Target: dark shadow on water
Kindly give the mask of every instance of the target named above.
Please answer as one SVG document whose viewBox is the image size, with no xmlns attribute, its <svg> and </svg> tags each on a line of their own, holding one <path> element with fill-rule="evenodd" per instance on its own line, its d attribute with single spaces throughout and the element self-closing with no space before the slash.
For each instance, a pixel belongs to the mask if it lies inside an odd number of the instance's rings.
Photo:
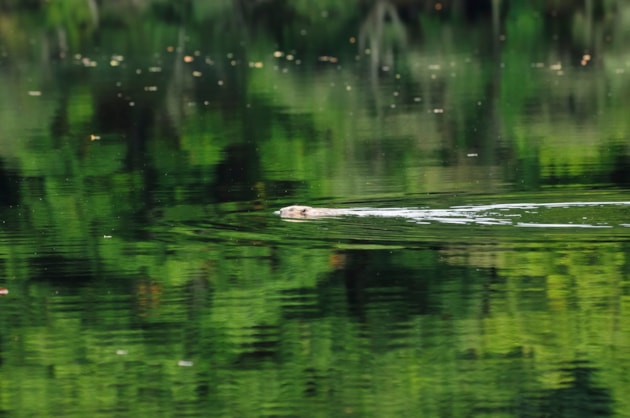
<svg viewBox="0 0 630 418">
<path fill-rule="evenodd" d="M 0 206 L 9 206 L 18 204 L 19 200 L 19 189 L 17 186 L 21 180 L 19 175 L 15 172 L 11 172 L 5 169 L 2 160 L 0 160 Z"/>
<path fill-rule="evenodd" d="M 517 416 L 524 418 L 543 417 L 565 417 L 569 418 L 592 417 L 606 417 L 613 416 L 613 409 L 612 398 L 608 389 L 600 387 L 593 381 L 593 375 L 597 372 L 597 368 L 589 367 L 586 361 L 575 361 L 565 368 L 559 370 L 565 375 L 566 387 L 541 391 L 538 395 L 525 397 L 519 407 L 519 412 Z"/>
</svg>

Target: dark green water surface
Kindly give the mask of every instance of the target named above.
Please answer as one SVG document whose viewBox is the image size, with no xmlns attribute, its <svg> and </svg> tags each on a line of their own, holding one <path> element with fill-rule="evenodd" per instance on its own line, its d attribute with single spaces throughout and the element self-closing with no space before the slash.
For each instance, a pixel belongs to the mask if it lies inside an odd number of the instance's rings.
<svg viewBox="0 0 630 418">
<path fill-rule="evenodd" d="M 630 103 L 629 6 L 624 2 L 488 2 L 353 1 L 184 1 L 76 2 L 0 2 L 0 417 L 626 417 L 630 415 Z M 299 220 L 283 219 L 273 212 L 293 204 L 352 210 L 351 216 Z"/>
</svg>

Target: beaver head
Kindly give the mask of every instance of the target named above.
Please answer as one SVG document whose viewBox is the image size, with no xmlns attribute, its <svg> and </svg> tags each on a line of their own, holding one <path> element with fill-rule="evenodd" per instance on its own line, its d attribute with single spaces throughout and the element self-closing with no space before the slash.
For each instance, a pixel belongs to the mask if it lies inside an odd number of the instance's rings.
<svg viewBox="0 0 630 418">
<path fill-rule="evenodd" d="M 295 206 L 290 206 L 280 209 L 279 213 L 282 218 L 291 218 L 295 219 L 300 218 L 305 218 L 309 217 L 309 211 L 313 208 L 309 206 L 303 206 L 293 205 Z"/>
</svg>

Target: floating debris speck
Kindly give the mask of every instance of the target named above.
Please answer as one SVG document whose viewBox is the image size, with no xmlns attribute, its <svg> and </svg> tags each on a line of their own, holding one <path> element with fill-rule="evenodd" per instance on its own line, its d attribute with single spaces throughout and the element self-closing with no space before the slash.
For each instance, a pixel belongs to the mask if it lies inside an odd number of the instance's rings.
<svg viewBox="0 0 630 418">
<path fill-rule="evenodd" d="M 81 63 L 86 67 L 95 67 L 97 66 L 97 62 L 92 60 L 91 59 L 87 57 L 83 57 L 81 60 Z"/>
</svg>

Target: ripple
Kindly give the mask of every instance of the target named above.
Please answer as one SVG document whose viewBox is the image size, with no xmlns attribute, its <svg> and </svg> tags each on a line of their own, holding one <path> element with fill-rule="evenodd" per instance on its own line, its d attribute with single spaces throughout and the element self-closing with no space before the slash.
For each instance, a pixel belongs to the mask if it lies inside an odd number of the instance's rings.
<svg viewBox="0 0 630 418">
<path fill-rule="evenodd" d="M 620 220 L 626 221 L 625 213 L 616 213 L 615 209 L 626 209 L 630 206 L 630 202 L 582 202 L 525 203 L 515 203 L 455 206 L 445 209 L 388 208 L 372 208 L 368 207 L 335 209 L 328 210 L 324 215 L 315 215 L 310 218 L 301 218 L 300 221 L 311 221 L 317 219 L 347 217 L 370 217 L 407 219 L 420 224 L 440 223 L 444 224 L 463 225 L 469 224 L 486 225 L 551 228 L 611 228 Z M 626 223 L 618 222 L 616 226 L 626 226 Z"/>
</svg>

